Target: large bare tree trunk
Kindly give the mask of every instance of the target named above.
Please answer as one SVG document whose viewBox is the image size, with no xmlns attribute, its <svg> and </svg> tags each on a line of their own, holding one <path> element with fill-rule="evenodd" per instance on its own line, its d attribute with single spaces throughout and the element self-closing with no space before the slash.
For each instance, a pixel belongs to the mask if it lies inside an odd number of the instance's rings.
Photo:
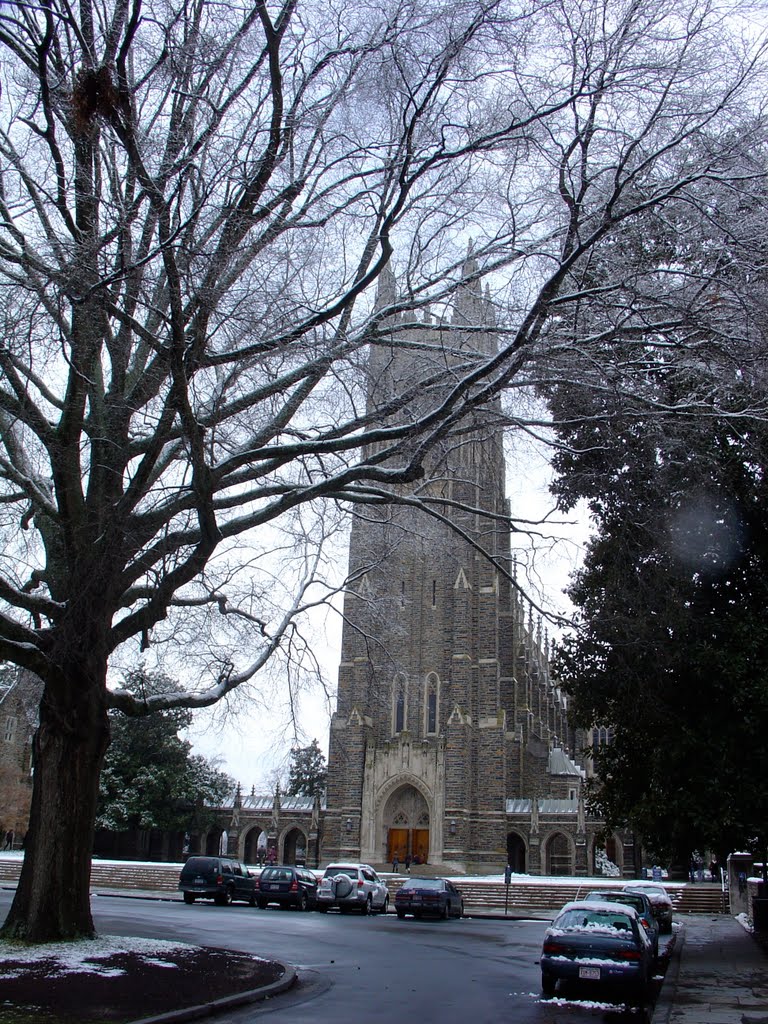
<svg viewBox="0 0 768 1024">
<path fill-rule="evenodd" d="M 60 684 L 46 684 L 40 710 L 40 723 L 34 745 L 35 766 L 30 822 L 25 844 L 25 857 L 17 891 L 1 935 L 37 943 L 95 935 L 90 906 L 90 871 L 100 767 L 110 739 L 105 696 L 106 662 L 93 661 L 71 668 L 78 678 L 64 672 Z"/>
</svg>

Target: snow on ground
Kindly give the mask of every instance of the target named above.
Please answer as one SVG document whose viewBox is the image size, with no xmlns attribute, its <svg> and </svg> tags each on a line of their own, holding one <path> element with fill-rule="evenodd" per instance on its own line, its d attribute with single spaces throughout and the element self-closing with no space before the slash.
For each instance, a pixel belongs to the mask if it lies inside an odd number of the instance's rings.
<svg viewBox="0 0 768 1024">
<path fill-rule="evenodd" d="M 72 973 L 83 974 L 87 973 L 107 977 L 119 976 L 128 972 L 109 965 L 110 958 L 117 954 L 128 953 L 141 957 L 145 962 L 160 967 L 174 968 L 178 966 L 170 957 L 175 953 L 198 950 L 199 946 L 174 941 L 109 935 L 72 942 L 48 943 L 30 946 L 15 942 L 0 942 L 0 978 L 4 980 L 23 975 L 24 967 L 15 970 L 5 967 L 4 963 L 19 963 L 27 966 L 44 961 L 47 978 L 62 977 Z M 249 954 L 253 961 L 269 962 L 264 958 Z"/>
<path fill-rule="evenodd" d="M 0 942 L 0 956 L 2 960 L 30 964 L 37 961 L 45 961 L 48 977 L 60 977 L 70 973 L 93 973 L 105 977 L 116 976 L 126 972 L 106 966 L 111 956 L 120 953 L 134 953 L 170 967 L 176 966 L 162 958 L 173 952 L 196 947 L 172 941 L 131 937 L 101 936 L 94 939 L 60 943 L 48 943 L 30 946 L 14 942 Z M 21 973 L 2 969 L 1 973 L 4 980 L 14 977 Z"/>
</svg>

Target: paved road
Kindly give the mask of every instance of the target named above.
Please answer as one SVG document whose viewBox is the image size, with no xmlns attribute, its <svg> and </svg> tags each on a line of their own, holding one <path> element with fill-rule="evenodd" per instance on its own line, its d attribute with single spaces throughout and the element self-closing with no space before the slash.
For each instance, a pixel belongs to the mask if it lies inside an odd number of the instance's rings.
<svg viewBox="0 0 768 1024">
<path fill-rule="evenodd" d="M 273 909 L 262 911 L 242 905 L 223 908 L 201 903 L 190 906 L 178 903 L 93 896 L 93 909 L 98 930 L 103 934 L 148 936 L 250 951 L 254 954 L 286 960 L 299 968 L 300 986 L 290 994 L 216 1019 L 221 1024 L 243 1024 L 265 1014 L 286 1022 L 305 1017 L 315 1024 L 371 1024 L 398 1021 L 417 1021 L 421 1024 L 497 1024 L 509 1020 L 519 1024 L 581 1024 L 588 1021 L 616 1022 L 629 1019 L 640 1024 L 639 1012 L 574 999 L 541 1001 L 537 961 L 546 922 L 476 919 L 441 921 L 398 920 L 394 915 L 365 918 L 349 915 L 306 913 Z M 1 892 L 0 913 L 4 914 L 10 902 L 10 892 Z"/>
</svg>

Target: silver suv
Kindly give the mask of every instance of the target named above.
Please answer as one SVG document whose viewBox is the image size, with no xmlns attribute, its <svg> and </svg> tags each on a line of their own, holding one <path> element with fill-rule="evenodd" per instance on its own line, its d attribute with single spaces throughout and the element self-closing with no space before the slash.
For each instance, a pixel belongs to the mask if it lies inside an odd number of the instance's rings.
<svg viewBox="0 0 768 1024">
<path fill-rule="evenodd" d="M 325 912 L 332 907 L 338 907 L 341 913 L 355 908 L 365 915 L 376 912 L 386 913 L 389 905 L 388 888 L 369 864 L 339 863 L 327 866 L 317 890 L 316 906 L 319 911 Z"/>
</svg>

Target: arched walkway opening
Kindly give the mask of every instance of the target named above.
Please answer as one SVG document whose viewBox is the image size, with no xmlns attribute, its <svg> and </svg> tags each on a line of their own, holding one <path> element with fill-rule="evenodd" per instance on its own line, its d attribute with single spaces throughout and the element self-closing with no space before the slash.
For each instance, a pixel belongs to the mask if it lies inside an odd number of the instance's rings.
<svg viewBox="0 0 768 1024">
<path fill-rule="evenodd" d="M 306 861 L 307 849 L 307 840 L 303 831 L 297 828 L 293 828 L 285 835 L 282 845 L 282 854 L 281 863 L 286 864 L 304 864 Z"/>
<path fill-rule="evenodd" d="M 573 870 L 571 848 L 568 838 L 565 834 L 557 832 L 548 839 L 546 846 L 546 873 L 550 875 L 573 875 Z"/>
<path fill-rule="evenodd" d="M 263 864 L 266 858 L 267 840 L 267 833 L 258 825 L 250 829 L 245 837 L 243 852 L 243 859 L 246 864 Z"/>
<path fill-rule="evenodd" d="M 602 845 L 596 842 L 593 850 L 594 872 L 597 876 L 602 874 L 617 877 L 621 876 L 623 868 L 623 846 L 615 836 L 609 836 Z"/>
<path fill-rule="evenodd" d="M 425 798 L 413 785 L 405 784 L 393 792 L 384 805 L 382 822 L 387 844 L 387 858 L 390 862 L 397 858 L 402 864 L 409 855 L 415 863 L 427 863 L 429 854 L 430 830 L 430 822 L 429 809 Z"/>
<path fill-rule="evenodd" d="M 219 828 L 215 828 L 207 833 L 205 843 L 205 855 L 210 856 L 220 856 L 220 851 L 221 839 L 223 830 Z"/>
<path fill-rule="evenodd" d="M 522 874 L 526 873 L 526 846 L 522 837 L 517 832 L 510 832 L 507 837 L 506 848 L 507 846 L 507 861 L 513 873 Z"/>
</svg>

